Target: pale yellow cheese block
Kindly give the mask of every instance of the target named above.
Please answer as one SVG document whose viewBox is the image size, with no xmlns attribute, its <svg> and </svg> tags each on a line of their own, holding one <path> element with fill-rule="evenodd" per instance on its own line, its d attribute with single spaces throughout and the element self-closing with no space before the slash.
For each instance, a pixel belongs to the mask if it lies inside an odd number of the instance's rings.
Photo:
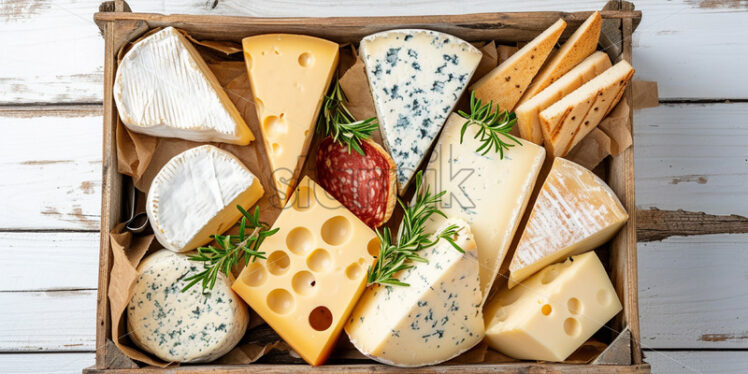
<svg viewBox="0 0 748 374">
<path fill-rule="evenodd" d="M 231 287 L 310 365 L 321 365 L 329 354 L 354 306 L 364 290 L 366 283 L 366 272 L 375 260 L 370 253 L 378 253 L 379 242 L 374 231 L 367 226 L 313 181 L 305 176 L 272 228 L 280 228 L 276 234 L 267 238 L 259 248 L 266 253 L 267 260 L 257 260 L 244 269 Z"/>
<path fill-rule="evenodd" d="M 615 105 L 622 95 L 628 83 L 634 74 L 634 70 L 628 62 L 621 61 L 541 112 L 539 116 L 544 135 L 544 143 L 549 154 L 555 157 L 563 157 L 583 138 L 598 125 L 603 118 Z"/>
<path fill-rule="evenodd" d="M 592 250 L 606 242 L 628 221 L 628 215 L 618 198 L 608 185 L 589 170 L 575 163 L 559 157 L 555 158 L 550 172 L 544 183 L 532 209 L 530 216 L 514 253 L 510 266 L 509 289 L 546 266 L 570 256 Z"/>
<path fill-rule="evenodd" d="M 277 191 L 281 202 L 286 202 L 295 184 L 307 154 L 324 96 L 329 86 L 338 61 L 339 44 L 312 36 L 285 34 L 266 34 L 244 38 L 243 43 L 244 55 L 266 151 L 270 162 Z"/>
<path fill-rule="evenodd" d="M 490 347 L 513 358 L 528 360 L 563 361 L 620 311 L 622 306 L 602 263 L 594 252 L 588 252 L 569 259 L 563 263 L 551 265 L 511 290 L 503 288 L 484 310 L 486 325 L 486 340 Z"/>
<path fill-rule="evenodd" d="M 550 59 L 543 67 L 526 91 L 519 103 L 520 104 L 532 98 L 569 71 L 587 57 L 594 52 L 598 44 L 602 23 L 602 19 L 599 12 L 596 11 L 582 24 Z M 536 143 L 535 139 L 528 139 Z"/>
<path fill-rule="evenodd" d="M 560 19 L 530 42 L 471 86 L 470 90 L 475 91 L 475 97 L 486 103 L 490 101 L 498 105 L 501 110 L 512 110 L 537 73 L 552 50 L 566 26 L 566 22 Z"/>
<path fill-rule="evenodd" d="M 523 103 L 520 103 L 515 110 L 517 117 L 517 125 L 521 137 L 536 144 L 542 145 L 543 141 L 543 135 L 539 118 L 539 113 L 554 103 L 575 90 L 612 66 L 609 58 L 605 52 L 595 52 L 567 73 L 536 95 Z"/>
</svg>

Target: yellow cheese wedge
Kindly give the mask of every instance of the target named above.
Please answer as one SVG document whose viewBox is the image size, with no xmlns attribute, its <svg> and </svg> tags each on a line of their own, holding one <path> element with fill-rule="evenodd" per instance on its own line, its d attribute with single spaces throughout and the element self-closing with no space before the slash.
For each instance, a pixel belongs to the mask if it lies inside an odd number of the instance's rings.
<svg viewBox="0 0 748 374">
<path fill-rule="evenodd" d="M 523 94 L 526 89 L 545 61 L 566 26 L 566 22 L 560 19 L 530 42 L 471 86 L 470 90 L 475 91 L 475 97 L 485 102 L 493 101 L 499 105 L 500 109 L 512 110 Z"/>
<path fill-rule="evenodd" d="M 302 35 L 280 34 L 268 34 L 243 38 L 243 46 L 245 59 L 264 142 L 281 202 L 286 202 L 303 165 L 314 132 L 314 128 L 324 96 L 331 80 L 338 61 L 338 44 L 323 39 Z"/>
<path fill-rule="evenodd" d="M 516 249 L 510 265 L 509 289 L 549 264 L 562 260 L 567 257 L 595 249 L 610 239 L 625 223 L 628 219 L 627 213 L 617 197 L 607 184 L 590 171 L 575 163 L 562 158 L 555 158 L 551 170 L 542 187 Z"/>
<path fill-rule="evenodd" d="M 615 65 L 541 112 L 539 116 L 544 136 L 544 142 L 549 154 L 558 157 L 563 157 L 586 135 L 596 127 L 607 113 L 612 109 L 621 97 L 628 83 L 634 74 L 634 70 L 628 62 L 620 61 Z"/>
<path fill-rule="evenodd" d="M 582 24 L 550 59 L 543 67 L 525 93 L 519 104 L 530 99 L 539 93 L 570 70 L 595 51 L 598 43 L 602 24 L 602 19 L 599 12 L 596 11 Z M 531 141 L 535 142 L 532 138 Z"/>
<path fill-rule="evenodd" d="M 486 325 L 486 340 L 490 347 L 513 358 L 529 360 L 563 361 L 623 308 L 602 263 L 593 251 L 570 258 L 563 263 L 552 265 L 527 280 L 517 287 L 500 291 L 484 310 Z"/>
<path fill-rule="evenodd" d="M 279 231 L 265 240 L 259 250 L 266 252 L 267 260 L 257 260 L 244 269 L 231 287 L 310 365 L 321 365 L 330 353 L 347 319 L 366 286 L 366 273 L 374 259 L 370 253 L 378 253 L 379 242 L 374 231 L 367 226 L 313 181 L 305 176 L 274 225 Z"/>
<path fill-rule="evenodd" d="M 522 138 L 537 144 L 543 144 L 543 134 L 541 128 L 539 117 L 539 113 L 554 103 L 575 90 L 612 66 L 609 58 L 605 52 L 595 52 L 567 73 L 536 95 L 523 103 L 520 103 L 515 110 L 517 117 L 517 124 Z"/>
</svg>

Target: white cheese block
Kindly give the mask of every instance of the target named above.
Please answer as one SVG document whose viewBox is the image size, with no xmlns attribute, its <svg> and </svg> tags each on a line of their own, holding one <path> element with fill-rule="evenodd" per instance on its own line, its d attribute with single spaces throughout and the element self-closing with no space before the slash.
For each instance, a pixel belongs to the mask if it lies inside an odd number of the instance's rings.
<svg viewBox="0 0 748 374">
<path fill-rule="evenodd" d="M 614 288 L 601 262 L 593 251 L 570 258 L 565 262 L 551 265 L 511 290 L 503 289 L 486 307 L 484 311 L 486 322 L 486 340 L 490 347 L 513 358 L 528 360 L 563 361 L 620 311 L 622 306 Z"/>
<path fill-rule="evenodd" d="M 464 142 L 460 145 L 460 132 L 465 119 L 453 113 L 444 128 L 424 174 L 424 186 L 433 191 L 445 191 L 440 208 L 449 217 L 461 217 L 469 223 L 477 241 L 481 290 L 485 301 L 514 236 L 545 158 L 545 149 L 522 139 L 521 144 L 504 151 L 504 158 L 493 152 L 483 155 L 475 151 L 482 144 L 474 138 L 476 126 L 468 127 L 464 137 Z M 434 215 L 426 225 L 426 231 L 432 231 L 442 224 L 444 217 Z"/>
<path fill-rule="evenodd" d="M 187 255 L 174 253 L 166 250 L 160 250 L 145 258 L 138 267 L 139 274 L 133 289 L 133 295 L 127 307 L 127 323 L 129 336 L 136 345 L 167 362 L 180 362 L 184 363 L 213 361 L 227 353 L 240 341 L 246 330 L 249 319 L 247 307 L 230 289 L 230 280 L 220 273 L 213 289 L 204 293 L 199 283 L 185 292 L 180 291 L 189 283 L 184 279 L 200 270 L 202 265 L 190 261 Z"/>
<path fill-rule="evenodd" d="M 482 340 L 484 335 L 484 323 L 482 313 L 482 299 L 479 287 L 477 254 L 475 241 L 467 223 L 460 219 L 449 219 L 440 230 L 454 223 L 461 229 L 454 240 L 464 253 L 458 252 L 448 241 L 440 240 L 435 246 L 418 253 L 429 262 L 424 263 L 416 262 L 413 267 L 398 274 L 397 278 L 410 286 L 386 286 L 376 285 L 367 289 L 351 315 L 345 329 L 351 341 L 359 351 L 377 361 L 394 366 L 411 367 L 437 364 L 453 358 L 474 346 Z"/>
<path fill-rule="evenodd" d="M 536 200 L 511 262 L 509 284 L 510 288 L 551 263 L 560 261 L 567 257 L 595 249 L 612 238 L 628 219 L 628 215 L 617 197 L 607 184 L 590 171 L 576 163 L 560 158 L 556 158 Z"/>
<path fill-rule="evenodd" d="M 113 94 L 119 115 L 124 125 L 132 131 L 154 136 L 179 138 L 199 142 L 221 142 L 244 145 L 254 140 L 254 136 L 206 63 L 185 36 L 171 26 L 140 40 L 126 53 L 117 70 L 113 87 Z"/>
<path fill-rule="evenodd" d="M 177 252 L 182 252 L 194 249 L 211 241 L 210 235 L 222 233 L 236 223 L 241 216 L 241 212 L 235 207 L 239 205 L 248 210 L 263 194 L 263 188 L 259 180 L 233 155 L 214 146 L 204 145 L 181 152 L 164 165 L 152 182 L 146 201 L 146 211 L 157 240 L 167 249 Z"/>
<path fill-rule="evenodd" d="M 482 53 L 469 43 L 447 34 L 428 30 L 407 29 L 386 31 L 367 36 L 360 42 L 360 54 L 365 64 L 384 143 L 396 164 L 400 193 L 404 192 L 435 138 L 470 80 L 482 57 Z"/>
</svg>

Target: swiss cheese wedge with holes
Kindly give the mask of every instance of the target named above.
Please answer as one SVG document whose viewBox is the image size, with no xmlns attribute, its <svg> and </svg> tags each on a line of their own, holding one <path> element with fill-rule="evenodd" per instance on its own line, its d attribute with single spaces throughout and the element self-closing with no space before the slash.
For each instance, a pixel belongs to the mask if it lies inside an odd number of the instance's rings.
<svg viewBox="0 0 748 374">
<path fill-rule="evenodd" d="M 566 22 L 560 19 L 534 39 L 471 86 L 470 90 L 475 91 L 475 97 L 485 102 L 493 101 L 502 110 L 512 110 L 523 94 L 551 52 L 566 26 Z"/>
<path fill-rule="evenodd" d="M 615 105 L 620 99 L 634 73 L 632 66 L 627 61 L 621 61 L 541 112 L 539 116 L 545 145 L 549 153 L 556 157 L 563 157 L 580 141 L 599 124 L 604 117 Z"/>
<path fill-rule="evenodd" d="M 374 231 L 355 216 L 309 178 L 304 177 L 274 225 L 280 231 L 264 240 L 260 250 L 266 252 L 267 260 L 258 260 L 248 265 L 231 287 L 310 365 L 320 365 L 326 360 L 352 310 L 365 288 L 367 271 L 374 259 L 370 253 L 378 253 L 379 242 Z"/>
<path fill-rule="evenodd" d="M 570 256 L 592 250 L 606 242 L 628 221 L 628 215 L 618 198 L 608 185 L 589 170 L 575 163 L 562 158 L 555 158 L 549 174 L 544 183 L 532 209 L 530 216 L 514 253 L 510 266 L 509 289 L 546 266 Z"/>
<path fill-rule="evenodd" d="M 244 38 L 243 43 L 244 56 L 265 146 L 279 197 L 282 203 L 286 202 L 294 186 L 306 157 L 322 102 L 338 62 L 338 44 L 327 40 L 303 35 L 281 34 L 266 34 Z"/>
</svg>

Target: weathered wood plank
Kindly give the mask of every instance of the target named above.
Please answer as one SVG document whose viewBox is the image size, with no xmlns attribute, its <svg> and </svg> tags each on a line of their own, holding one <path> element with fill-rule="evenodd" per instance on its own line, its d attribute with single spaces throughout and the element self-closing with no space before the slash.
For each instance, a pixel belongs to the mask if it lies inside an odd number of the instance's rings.
<svg viewBox="0 0 748 374">
<path fill-rule="evenodd" d="M 712 215 L 701 212 L 690 212 L 681 210 L 673 211 L 661 210 L 654 208 L 647 210 L 637 210 L 637 241 L 642 242 L 661 240 L 671 236 L 687 236 L 730 233 L 748 233 L 748 218 L 736 215 Z"/>
<path fill-rule="evenodd" d="M 645 360 L 651 364 L 652 368 L 652 373 L 657 374 L 711 373 L 712 374 L 740 374 L 748 372 L 748 352 L 744 351 L 649 351 L 645 353 Z"/>
<path fill-rule="evenodd" d="M 0 354 L 0 372 L 7 374 L 37 374 L 41 373 L 50 374 L 80 374 L 83 369 L 94 364 L 94 352 L 85 352 L 83 353 L 6 353 Z"/>
</svg>

